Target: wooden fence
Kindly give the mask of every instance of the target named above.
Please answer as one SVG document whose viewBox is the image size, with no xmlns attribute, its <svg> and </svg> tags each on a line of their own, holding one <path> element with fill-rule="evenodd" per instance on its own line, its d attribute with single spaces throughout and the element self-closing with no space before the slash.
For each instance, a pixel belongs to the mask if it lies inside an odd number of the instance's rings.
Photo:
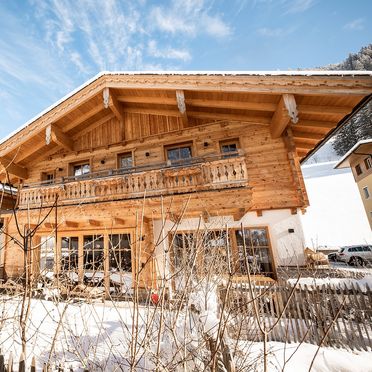
<svg viewBox="0 0 372 372">
<path fill-rule="evenodd" d="M 357 283 L 347 287 L 334 287 L 329 285 L 317 286 L 298 285 L 292 286 L 286 283 L 255 285 L 250 289 L 247 283 L 234 283 L 228 292 L 226 288 L 221 288 L 220 295 L 221 299 L 227 299 L 224 312 L 228 323 L 228 328 L 232 337 L 254 341 L 263 341 L 263 330 L 268 332 L 267 337 L 268 341 L 291 342 L 305 342 L 320 345 L 360 350 L 370 350 L 372 346 L 372 292 L 368 285 L 362 288 Z M 262 325 L 260 329 L 258 322 Z"/>
</svg>

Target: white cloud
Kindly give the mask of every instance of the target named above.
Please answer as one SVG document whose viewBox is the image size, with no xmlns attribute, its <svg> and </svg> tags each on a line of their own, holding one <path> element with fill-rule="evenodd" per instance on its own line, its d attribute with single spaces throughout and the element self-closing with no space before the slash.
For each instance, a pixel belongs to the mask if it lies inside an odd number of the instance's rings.
<svg viewBox="0 0 372 372">
<path fill-rule="evenodd" d="M 287 9 L 286 13 L 301 13 L 311 8 L 315 3 L 315 1 L 313 0 L 289 0 L 291 1 L 286 1 L 285 4 Z"/>
<path fill-rule="evenodd" d="M 364 19 L 362 18 L 358 18 L 344 25 L 343 29 L 354 30 L 363 30 L 364 28 Z"/>
<path fill-rule="evenodd" d="M 280 37 L 285 36 L 293 32 L 294 32 L 295 28 L 293 27 L 287 29 L 281 28 L 270 28 L 265 27 L 257 29 L 257 33 L 265 37 Z"/>
<path fill-rule="evenodd" d="M 190 52 L 184 49 L 175 49 L 170 47 L 163 49 L 159 49 L 157 44 L 155 40 L 151 40 L 148 44 L 148 51 L 149 55 L 150 55 L 157 58 L 172 59 L 187 61 L 191 60 L 191 57 Z"/>
<path fill-rule="evenodd" d="M 210 6 L 203 0 L 191 0 L 179 1 L 173 0 L 171 7 L 161 6 L 154 7 L 150 13 L 149 21 L 154 21 L 156 29 L 173 34 L 182 33 L 192 37 L 205 33 L 213 37 L 220 38 L 229 36 L 232 32 L 230 26 L 223 21 L 219 15 L 214 14 L 210 14 Z"/>
</svg>

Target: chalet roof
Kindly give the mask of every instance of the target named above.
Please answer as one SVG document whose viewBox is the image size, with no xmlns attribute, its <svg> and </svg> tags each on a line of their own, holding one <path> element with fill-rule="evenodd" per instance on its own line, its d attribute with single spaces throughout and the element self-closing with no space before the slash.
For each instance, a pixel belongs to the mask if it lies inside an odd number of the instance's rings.
<svg viewBox="0 0 372 372">
<path fill-rule="evenodd" d="M 118 118 L 122 112 L 132 115 L 160 115 L 182 117 L 185 113 L 181 112 L 177 92 L 181 92 L 187 114 L 195 121 L 220 120 L 241 121 L 253 124 L 269 125 L 273 136 L 280 136 L 288 125 L 292 126 L 295 142 L 299 155 L 303 159 L 332 132 L 334 128 L 372 93 L 372 71 L 211 71 L 205 72 L 191 71 L 183 72 L 177 71 L 155 72 L 151 71 L 135 72 L 105 72 L 100 73 L 61 99 L 0 141 L 0 161 L 12 159 L 22 167 L 32 158 L 44 155 L 47 145 L 49 153 L 55 147 L 58 152 L 59 140 L 45 144 L 45 131 L 53 129 L 53 134 L 63 141 L 73 143 L 67 138 L 76 136 L 80 131 L 98 123 L 103 123 L 109 112 Z M 291 98 L 290 105 L 297 105 L 291 114 L 285 99 Z M 104 105 L 102 95 L 106 91 L 108 100 Z"/>
<path fill-rule="evenodd" d="M 337 169 L 345 168 L 350 167 L 350 161 L 353 154 L 360 155 L 364 157 L 368 154 L 372 157 L 372 138 L 370 139 L 361 140 L 354 145 L 339 161 L 335 166 L 334 168 Z"/>
</svg>

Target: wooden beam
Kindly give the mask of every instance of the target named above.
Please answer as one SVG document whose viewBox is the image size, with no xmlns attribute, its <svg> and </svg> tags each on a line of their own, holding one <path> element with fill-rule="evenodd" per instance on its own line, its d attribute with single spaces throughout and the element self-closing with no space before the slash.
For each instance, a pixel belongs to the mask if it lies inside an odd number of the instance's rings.
<svg viewBox="0 0 372 372">
<path fill-rule="evenodd" d="M 189 126 L 187 114 L 186 107 L 184 92 L 183 90 L 176 90 L 176 96 L 178 109 L 181 115 L 182 120 L 183 124 L 183 127 L 186 128 Z"/>
<path fill-rule="evenodd" d="M 206 112 L 192 111 L 188 111 L 188 116 L 191 117 L 203 119 L 220 120 L 227 120 L 247 122 L 263 125 L 269 125 L 271 120 L 267 117 L 261 116 L 254 116 L 238 114 L 220 113 Z"/>
<path fill-rule="evenodd" d="M 15 163 L 14 161 L 8 158 L 4 157 L 0 157 L 0 163 L 3 167 L 8 173 L 21 179 L 27 179 L 28 177 L 28 169 Z"/>
<path fill-rule="evenodd" d="M 312 140 L 317 142 L 323 139 L 324 137 L 323 135 L 314 133 L 303 132 L 296 130 L 293 129 L 293 137 L 296 139 L 301 139 Z M 297 129 L 297 126 L 296 127 Z"/>
<path fill-rule="evenodd" d="M 124 115 L 122 107 L 121 107 L 119 102 L 115 96 L 109 88 L 104 88 L 103 93 L 103 104 L 105 109 L 110 108 L 110 109 L 117 119 L 118 119 L 119 123 L 123 123 L 124 121 Z"/>
<path fill-rule="evenodd" d="M 101 226 L 101 225 L 100 221 L 99 221 L 92 219 L 88 219 L 88 221 L 87 221 L 89 225 L 94 226 Z"/>
<path fill-rule="evenodd" d="M 75 127 L 81 124 L 92 117 L 98 113 L 103 110 L 102 106 L 100 105 L 95 106 L 95 107 L 84 114 L 83 115 L 79 115 L 78 119 L 77 119 L 73 121 L 68 124 L 65 124 L 62 129 L 64 133 L 65 133 L 69 131 Z"/>
<path fill-rule="evenodd" d="M 45 130 L 46 136 L 46 144 L 48 145 L 52 142 L 53 142 L 64 148 L 69 151 L 73 151 L 73 140 L 68 136 L 61 131 L 57 126 L 53 125 L 48 125 Z"/>
<path fill-rule="evenodd" d="M 327 121 L 318 121 L 304 120 L 300 119 L 296 126 L 303 127 L 318 128 L 331 129 L 335 127 L 338 123 L 339 122 Z"/>
<path fill-rule="evenodd" d="M 310 105 L 306 105 L 300 104 L 302 105 L 298 105 L 298 111 L 302 114 L 310 114 L 329 115 L 333 115 L 342 117 L 348 114 L 352 111 L 352 107 L 338 106 L 328 106 Z"/>
<path fill-rule="evenodd" d="M 216 108 L 237 109 L 241 110 L 262 111 L 267 111 L 274 112 L 277 106 L 276 103 L 265 103 L 259 102 L 239 101 L 227 100 L 209 99 L 187 99 L 187 105 L 189 106 L 211 108 Z M 117 100 L 124 103 L 135 103 L 163 105 L 168 105 L 177 106 L 177 99 L 166 97 L 142 96 L 124 96 L 122 95 L 117 97 Z"/>
<path fill-rule="evenodd" d="M 301 141 L 295 141 L 295 145 L 298 152 L 299 149 L 304 150 L 306 151 L 311 150 L 314 148 L 314 145 Z"/>
<path fill-rule="evenodd" d="M 257 217 L 262 217 L 263 213 L 262 210 L 256 210 L 256 213 Z"/>
<path fill-rule="evenodd" d="M 154 115 L 167 116 L 180 117 L 181 115 L 179 111 L 177 110 L 156 109 L 146 108 L 141 108 L 125 107 L 123 110 L 124 112 L 138 114 L 147 114 Z"/>
<path fill-rule="evenodd" d="M 73 228 L 77 228 L 79 226 L 78 222 L 77 222 L 66 220 L 65 222 L 64 220 L 64 225 L 67 227 Z"/>
<path fill-rule="evenodd" d="M 280 137 L 290 122 L 297 123 L 298 119 L 297 114 L 296 102 L 294 96 L 290 94 L 283 94 L 281 98 L 277 108 L 273 116 L 271 121 L 270 128 L 272 138 L 276 138 Z"/>
<path fill-rule="evenodd" d="M 296 215 L 297 213 L 297 208 L 291 208 L 291 213 L 292 215 Z"/>
<path fill-rule="evenodd" d="M 57 226 L 56 225 L 55 223 L 46 222 L 42 225 L 46 228 L 49 229 L 53 229 Z"/>
<path fill-rule="evenodd" d="M 116 225 L 125 225 L 125 220 L 121 218 L 115 217 L 113 219 L 113 224 Z"/>
<path fill-rule="evenodd" d="M 248 210 L 245 208 L 239 208 L 236 213 L 233 214 L 233 217 L 234 221 L 240 221 L 244 216 L 247 212 Z"/>
<path fill-rule="evenodd" d="M 277 105 L 274 103 L 249 102 L 243 101 L 214 100 L 202 99 L 187 99 L 187 105 L 192 106 L 211 108 L 219 108 L 234 109 L 256 111 L 266 111 L 275 112 Z"/>
<path fill-rule="evenodd" d="M 176 106 L 177 104 L 177 99 L 175 98 L 163 97 L 141 96 L 117 96 L 117 100 L 120 102 L 127 103 L 138 103 L 151 104 L 168 105 L 172 105 Z"/>
</svg>

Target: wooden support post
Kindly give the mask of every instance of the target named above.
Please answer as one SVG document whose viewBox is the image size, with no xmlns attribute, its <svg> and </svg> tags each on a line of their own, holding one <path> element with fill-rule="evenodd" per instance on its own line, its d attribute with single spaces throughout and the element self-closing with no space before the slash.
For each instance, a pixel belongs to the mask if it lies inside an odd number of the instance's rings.
<svg viewBox="0 0 372 372">
<path fill-rule="evenodd" d="M 104 238 L 104 283 L 106 298 L 109 298 L 110 292 L 110 286 L 109 257 L 109 248 L 110 244 L 109 239 L 109 235 L 105 233 Z"/>
<path fill-rule="evenodd" d="M 270 128 L 272 138 L 277 138 L 281 136 L 284 131 L 291 121 L 294 123 L 298 122 L 296 103 L 294 96 L 290 94 L 283 94 L 280 100 L 277 108 L 273 116 L 271 121 Z"/>
<path fill-rule="evenodd" d="M 84 277 L 84 243 L 83 239 L 84 239 L 83 235 L 79 235 L 78 238 L 78 276 L 79 284 L 83 283 Z"/>
<path fill-rule="evenodd" d="M 183 127 L 186 128 L 188 127 L 188 119 L 187 115 L 185 99 L 184 92 L 183 90 L 176 90 L 176 96 L 177 104 L 179 111 L 180 112 L 183 124 Z"/>
<path fill-rule="evenodd" d="M 52 142 L 53 142 L 69 151 L 73 151 L 73 140 L 65 134 L 55 125 L 50 124 L 47 128 L 46 126 L 45 136 L 46 134 L 45 140 L 47 145 L 48 145 Z"/>
</svg>

